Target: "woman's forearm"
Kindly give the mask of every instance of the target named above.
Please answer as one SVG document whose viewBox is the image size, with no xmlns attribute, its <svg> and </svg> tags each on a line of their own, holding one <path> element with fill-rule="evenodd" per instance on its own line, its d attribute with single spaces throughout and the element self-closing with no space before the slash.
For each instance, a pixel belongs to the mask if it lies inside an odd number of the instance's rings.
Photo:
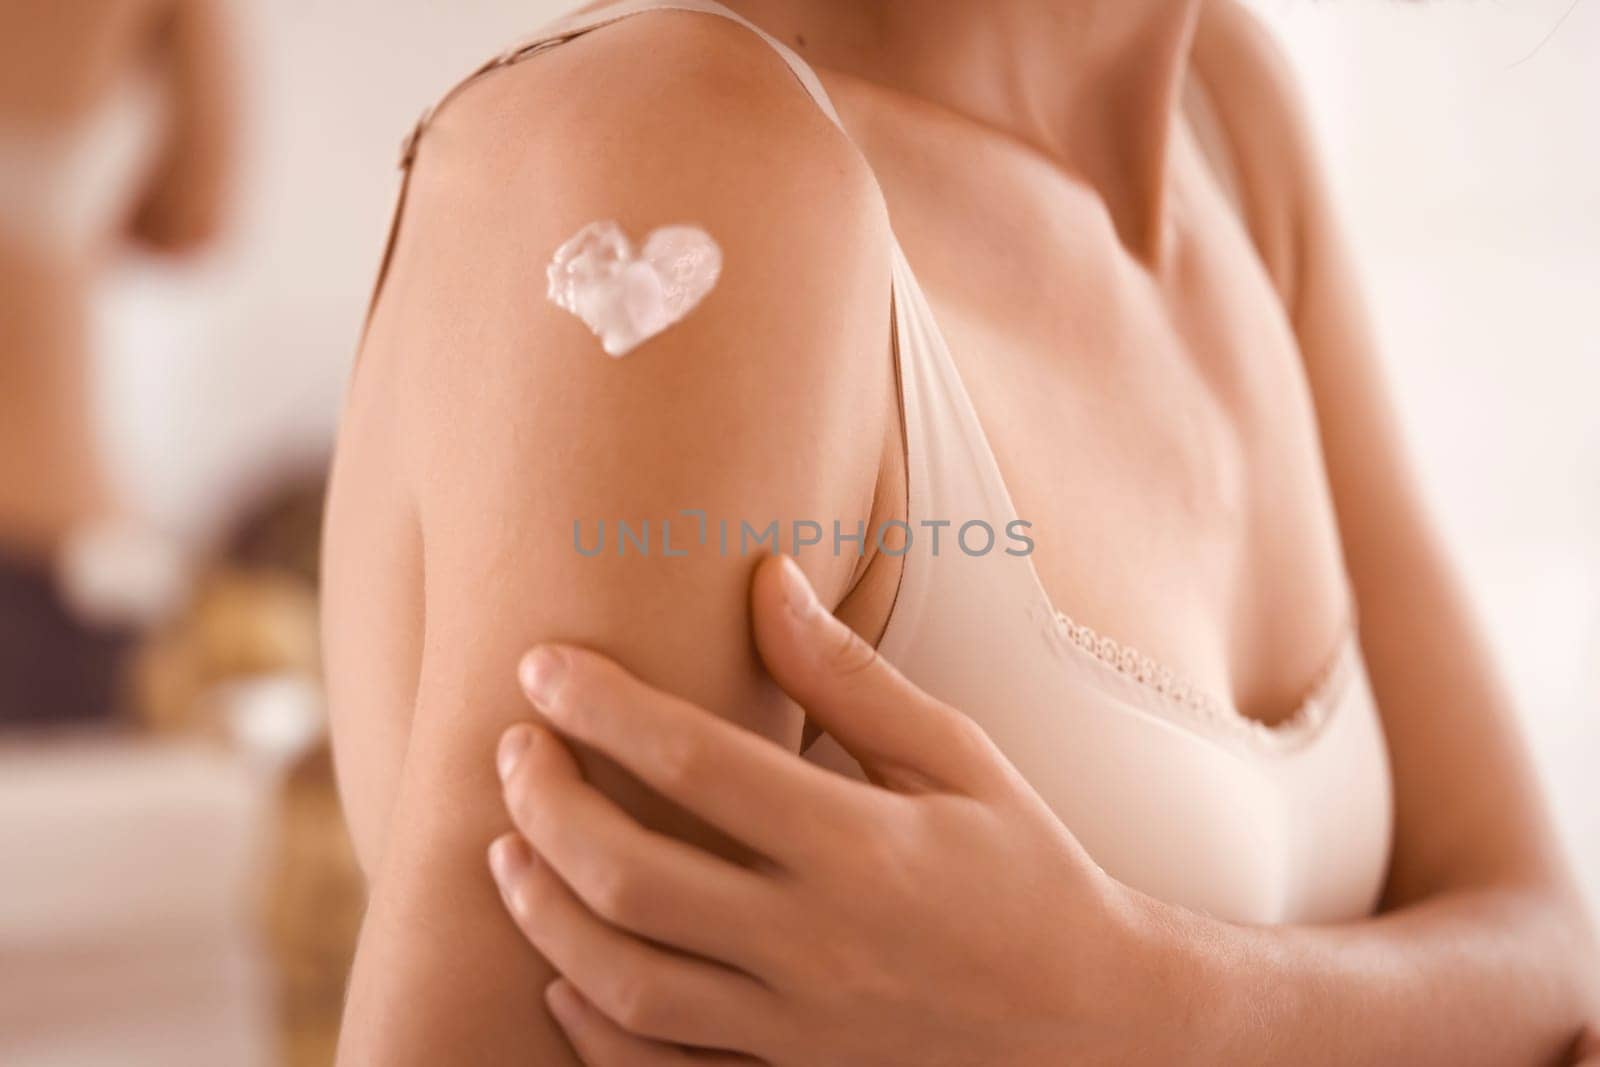
<svg viewBox="0 0 1600 1067">
<path fill-rule="evenodd" d="M 1322 926 L 1240 927 L 1197 916 L 1165 917 L 1192 948 L 1196 982 L 1203 984 L 1201 1021 L 1207 1061 L 1252 1064 L 1432 1063 L 1505 1065 L 1555 1063 L 1595 1006 L 1595 983 L 1585 961 L 1592 958 L 1592 935 L 1578 908 L 1551 891 L 1507 887 L 1452 891 L 1361 922 Z"/>
</svg>

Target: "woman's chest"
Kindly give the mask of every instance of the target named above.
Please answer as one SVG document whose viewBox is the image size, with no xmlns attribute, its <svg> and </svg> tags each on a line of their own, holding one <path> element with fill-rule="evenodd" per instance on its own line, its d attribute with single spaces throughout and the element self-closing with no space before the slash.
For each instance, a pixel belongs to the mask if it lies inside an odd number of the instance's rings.
<svg viewBox="0 0 1600 1067">
<path fill-rule="evenodd" d="M 1341 559 L 1312 407 L 1293 330 L 1245 232 L 1190 141 L 1177 137 L 1164 219 L 1165 251 L 1153 265 L 1127 251 L 1095 189 L 1030 152 L 937 136 L 877 116 L 863 145 L 883 187 L 895 232 L 917 276 L 1020 516 L 1031 524 L 1039 578 L 1058 606 L 1102 632 L 1114 634 L 1264 719 L 1289 706 L 1321 664 L 1347 609 Z"/>
</svg>

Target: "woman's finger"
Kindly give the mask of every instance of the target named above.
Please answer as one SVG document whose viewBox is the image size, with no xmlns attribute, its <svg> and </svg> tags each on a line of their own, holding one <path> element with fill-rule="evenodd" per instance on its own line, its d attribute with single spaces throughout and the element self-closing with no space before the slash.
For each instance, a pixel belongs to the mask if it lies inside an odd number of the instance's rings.
<svg viewBox="0 0 1600 1067">
<path fill-rule="evenodd" d="M 549 866 L 543 863 L 520 836 L 511 832 L 493 842 L 489 859 L 508 910 L 528 941 L 600 1011 L 628 1033 L 658 1041 L 737 1049 L 750 1048 L 775 1021 L 774 995 L 754 979 L 726 967 L 671 952 L 612 927 L 587 910 Z"/>
<path fill-rule="evenodd" d="M 811 764 L 767 739 L 695 705 L 648 686 L 602 655 L 571 646 L 543 645 L 524 658 L 519 676 L 529 697 L 560 733 L 606 754 L 647 785 L 725 833 L 780 864 L 791 866 L 836 849 L 838 841 L 864 818 L 863 809 L 874 802 L 874 789 Z"/>
<path fill-rule="evenodd" d="M 585 1067 L 740 1067 L 753 1067 L 764 1062 L 742 1054 L 688 1049 L 635 1036 L 615 1024 L 585 999 L 572 983 L 563 978 L 551 982 L 546 988 L 546 1004 Z"/>
<path fill-rule="evenodd" d="M 752 616 L 758 649 L 770 673 L 822 728 L 856 759 L 873 780 L 899 792 L 956 791 L 977 795 L 1005 782 L 1007 765 L 981 728 L 970 718 L 934 698 L 909 681 L 817 599 L 799 566 L 788 556 L 776 556 L 762 562 L 752 586 Z"/>
<path fill-rule="evenodd" d="M 518 724 L 503 735 L 498 761 L 503 777 L 506 806 L 518 830 L 589 909 L 608 923 L 680 949 L 753 971 L 765 961 L 773 946 L 776 889 L 758 873 L 645 827 L 584 779 L 572 754 L 555 734 L 534 724 Z"/>
</svg>

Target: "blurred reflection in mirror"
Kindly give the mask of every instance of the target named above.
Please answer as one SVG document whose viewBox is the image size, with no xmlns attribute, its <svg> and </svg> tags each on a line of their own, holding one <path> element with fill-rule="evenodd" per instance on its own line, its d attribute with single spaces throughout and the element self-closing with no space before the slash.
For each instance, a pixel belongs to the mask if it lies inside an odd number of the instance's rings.
<svg viewBox="0 0 1600 1067">
<path fill-rule="evenodd" d="M 135 248 L 179 255 L 205 246 L 224 219 L 232 135 L 231 68 L 218 4 L 206 0 L 7 0 L 0 7 L 0 725 L 58 725 L 106 718 L 113 713 L 124 651 L 142 623 L 160 615 L 180 595 L 182 568 L 168 545 L 125 516 L 98 452 L 90 403 L 89 308 L 98 278 L 117 253 Z"/>
</svg>

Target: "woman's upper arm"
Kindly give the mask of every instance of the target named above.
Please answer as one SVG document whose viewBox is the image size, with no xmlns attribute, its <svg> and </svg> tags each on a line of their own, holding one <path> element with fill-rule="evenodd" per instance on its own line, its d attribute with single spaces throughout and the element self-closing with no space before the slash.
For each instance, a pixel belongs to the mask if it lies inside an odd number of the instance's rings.
<svg viewBox="0 0 1600 1067">
<path fill-rule="evenodd" d="M 395 465 L 413 497 L 423 545 L 425 632 L 412 730 L 346 1014 L 348 1062 L 524 1062 L 563 1047 L 546 1021 L 538 994 L 551 973 L 504 915 L 483 858 L 490 840 L 508 828 L 494 771 L 495 742 L 506 725 L 534 714 L 516 686 L 516 661 L 535 642 L 554 638 L 601 649 L 647 680 L 791 746 L 799 744 L 801 718 L 759 669 L 748 632 L 747 585 L 754 556 L 739 553 L 738 525 L 866 519 L 892 400 L 887 391 L 888 252 L 881 203 L 859 162 L 780 68 L 708 62 L 668 62 L 581 81 L 586 40 L 475 83 L 440 114 L 422 141 L 399 241 L 354 388 L 382 379 L 395 400 Z M 620 359 L 609 358 L 581 321 L 546 301 L 544 269 L 556 247 L 586 223 L 614 218 L 636 242 L 657 225 L 691 222 L 709 232 L 724 252 L 720 282 L 687 317 Z M 622 775 L 586 756 L 590 778 L 650 824 L 720 849 L 729 846 Z M 841 594 L 856 560 L 821 553 L 807 562 L 820 588 Z M 701 543 L 688 508 L 730 521 L 729 551 Z M 618 553 L 617 522 L 649 527 L 649 550 Z M 606 551 L 587 557 L 574 546 L 575 522 L 588 548 L 603 524 Z M 671 520 L 671 557 L 662 545 L 663 520 Z M 593 87 L 579 98 L 560 89 L 579 83 Z"/>
<path fill-rule="evenodd" d="M 1278 280 L 1301 347 L 1347 564 L 1358 604 L 1364 649 L 1388 740 L 1395 787 L 1395 839 L 1386 901 L 1391 907 L 1453 888 L 1514 884 L 1561 889 L 1566 878 L 1513 709 L 1444 542 L 1427 510 L 1389 391 L 1358 275 L 1289 65 L 1254 18 L 1240 9 L 1233 14 L 1235 61 L 1230 68 L 1253 103 L 1253 133 L 1244 135 L 1247 164 L 1272 187 L 1258 202 L 1269 268 Z"/>
</svg>

